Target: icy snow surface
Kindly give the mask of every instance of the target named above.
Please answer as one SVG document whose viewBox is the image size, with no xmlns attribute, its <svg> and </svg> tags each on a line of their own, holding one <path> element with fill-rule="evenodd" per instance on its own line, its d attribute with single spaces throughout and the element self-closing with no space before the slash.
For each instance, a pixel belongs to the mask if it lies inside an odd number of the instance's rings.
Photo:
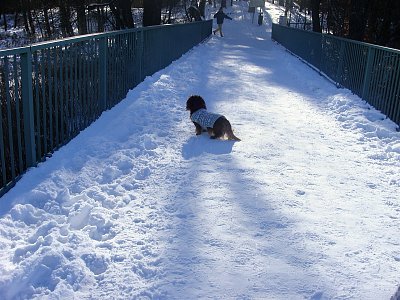
<svg viewBox="0 0 400 300">
<path fill-rule="evenodd" d="M 339 89 L 270 39 L 271 19 L 276 20 L 280 13 L 269 3 L 264 11 L 267 24 L 258 26 L 247 12 L 246 2 L 234 2 L 234 8 L 227 8 L 234 20 L 225 20 L 224 29 L 225 37 L 213 36 L 165 69 L 153 75 L 127 94 L 125 99 L 38 167 L 30 170 L 0 202 L 0 299 L 372 299 L 390 299 L 400 282 L 400 136 L 394 123 L 347 90 Z M 187 96 L 198 93 L 205 98 L 209 110 L 223 114 L 228 118 L 241 142 L 210 140 L 206 134 L 197 137 L 185 106 Z"/>
</svg>

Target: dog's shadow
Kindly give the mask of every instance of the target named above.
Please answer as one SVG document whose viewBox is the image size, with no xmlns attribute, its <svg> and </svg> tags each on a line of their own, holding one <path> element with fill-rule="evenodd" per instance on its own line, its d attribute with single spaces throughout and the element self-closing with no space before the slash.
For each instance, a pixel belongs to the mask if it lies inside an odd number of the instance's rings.
<svg viewBox="0 0 400 300">
<path fill-rule="evenodd" d="M 206 135 L 205 134 L 198 136 L 193 136 L 183 145 L 182 150 L 182 154 L 183 158 L 187 160 L 201 155 L 204 153 L 206 153 L 218 155 L 231 153 L 235 141 L 225 140 L 211 139 Z"/>
</svg>

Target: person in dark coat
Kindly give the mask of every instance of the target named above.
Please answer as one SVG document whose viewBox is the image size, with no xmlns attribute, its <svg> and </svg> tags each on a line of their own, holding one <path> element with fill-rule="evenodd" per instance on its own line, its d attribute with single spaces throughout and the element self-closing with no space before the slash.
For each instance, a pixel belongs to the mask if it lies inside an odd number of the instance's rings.
<svg viewBox="0 0 400 300">
<path fill-rule="evenodd" d="M 232 18 L 227 15 L 223 12 L 223 8 L 221 6 L 219 10 L 214 16 L 217 20 L 217 24 L 218 28 L 217 29 L 213 31 L 213 32 L 215 36 L 216 32 L 220 32 L 220 36 L 223 37 L 222 26 L 224 19 L 228 19 L 232 20 Z"/>
</svg>

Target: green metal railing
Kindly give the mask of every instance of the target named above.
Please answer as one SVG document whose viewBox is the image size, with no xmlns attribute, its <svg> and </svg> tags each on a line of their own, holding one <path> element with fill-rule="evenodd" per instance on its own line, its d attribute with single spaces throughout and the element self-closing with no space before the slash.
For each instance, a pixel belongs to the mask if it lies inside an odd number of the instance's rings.
<svg viewBox="0 0 400 300">
<path fill-rule="evenodd" d="M 274 24 L 272 25 L 272 39 L 276 41 L 293 53 L 309 63 L 334 81 L 338 85 L 349 89 L 355 94 L 359 96 L 380 111 L 400 126 L 400 51 L 395 49 L 387 48 L 374 45 L 341 38 L 330 35 L 300 30 Z"/>
<path fill-rule="evenodd" d="M 27 169 L 42 161 L 59 147 L 67 143 L 100 116 L 102 112 L 112 107 L 124 98 L 129 90 L 133 88 L 149 76 L 162 69 L 209 36 L 212 29 L 212 20 L 185 24 L 157 26 L 83 36 L 8 50 L 0 50 L 0 196 L 4 194 L 20 177 Z"/>
</svg>

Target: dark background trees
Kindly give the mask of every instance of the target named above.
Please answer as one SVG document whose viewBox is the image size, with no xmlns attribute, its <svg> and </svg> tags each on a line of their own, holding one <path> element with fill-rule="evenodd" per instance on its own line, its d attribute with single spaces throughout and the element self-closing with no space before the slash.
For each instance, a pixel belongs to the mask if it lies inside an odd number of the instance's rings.
<svg viewBox="0 0 400 300">
<path fill-rule="evenodd" d="M 204 8 L 206 0 L 0 0 L 0 26 L 6 32 L 15 27 L 23 28 L 26 36 L 32 42 L 54 39 L 82 34 L 113 30 L 132 28 L 136 26 L 144 26 L 157 25 L 165 23 L 184 22 L 197 19 L 188 10 L 194 7 L 204 18 Z M 400 0 L 277 0 L 267 0 L 284 5 L 286 13 L 295 7 L 303 14 L 307 15 L 310 28 L 317 32 L 325 32 L 339 36 L 366 42 L 400 49 Z M 218 6 L 222 4 L 222 0 L 208 0 L 207 2 Z"/>
<path fill-rule="evenodd" d="M 306 0 L 301 0 L 305 3 L 304 5 L 312 10 L 313 26 L 313 31 L 321 31 L 318 27 L 317 23 L 322 24 L 321 28 L 326 32 L 339 36 L 370 43 L 400 49 L 400 0 L 387 0 L 383 1 L 379 0 L 310 0 L 309 4 Z M 319 7 L 319 13 L 316 12 Z"/>
<path fill-rule="evenodd" d="M 205 0 L 1 0 L 0 11 L 0 47 L 17 47 L 36 42 L 105 31 L 126 29 L 143 26 L 188 22 L 193 20 L 188 12 L 189 7 L 197 6 L 204 16 Z M 222 0 L 213 0 L 218 3 Z"/>
</svg>

